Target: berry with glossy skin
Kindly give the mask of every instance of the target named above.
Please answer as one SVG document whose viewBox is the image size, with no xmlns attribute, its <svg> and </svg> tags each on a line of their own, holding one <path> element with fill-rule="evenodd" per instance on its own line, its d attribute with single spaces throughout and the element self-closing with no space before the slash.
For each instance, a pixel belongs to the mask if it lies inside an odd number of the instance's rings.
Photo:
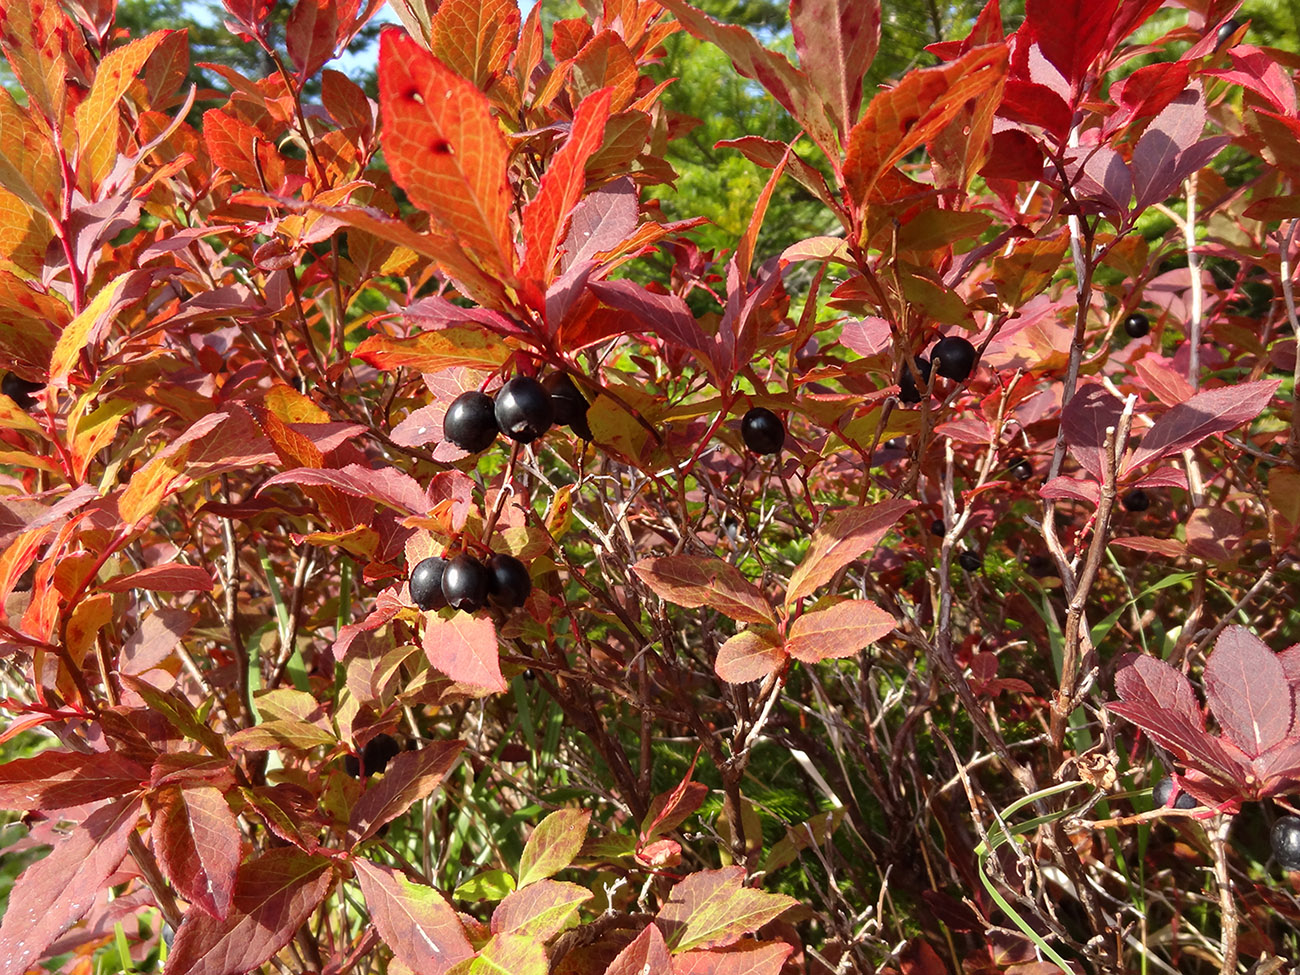
<svg viewBox="0 0 1300 975">
<path fill-rule="evenodd" d="M 1156 808 L 1169 808 L 1174 785 L 1172 777 L 1163 777 L 1152 790 L 1152 799 Z M 1195 798 L 1185 791 L 1180 791 L 1177 798 L 1172 804 L 1172 808 L 1187 810 L 1197 808 L 1199 804 Z"/>
<path fill-rule="evenodd" d="M 522 443 L 530 443 L 544 434 L 550 427 L 554 419 L 554 409 L 550 394 L 540 382 L 528 377 L 516 377 L 503 385 L 496 395 L 495 408 L 496 423 L 505 436 Z"/>
<path fill-rule="evenodd" d="M 1150 330 L 1150 325 L 1148 317 L 1144 314 L 1140 312 L 1135 312 L 1127 317 L 1124 322 L 1124 327 L 1125 331 L 1131 338 L 1138 339 L 1146 336 Z"/>
<path fill-rule="evenodd" d="M 938 375 L 959 382 L 965 381 L 973 370 L 977 357 L 977 351 L 971 342 L 961 336 L 949 336 L 939 340 L 931 351 L 931 358 Z"/>
<path fill-rule="evenodd" d="M 563 372 L 549 374 L 542 382 L 550 397 L 553 410 L 553 422 L 558 425 L 566 425 L 583 440 L 592 441 L 592 435 L 587 419 L 589 405 L 586 399 L 568 374 Z"/>
<path fill-rule="evenodd" d="M 1216 33 L 1216 42 L 1215 49 L 1216 51 L 1222 48 L 1232 36 L 1241 26 L 1240 22 L 1234 18 L 1230 18 L 1221 25 Z"/>
<path fill-rule="evenodd" d="M 438 557 L 429 557 L 417 564 L 410 574 L 409 587 L 412 600 L 420 610 L 425 611 L 441 609 L 447 605 L 442 589 L 442 579 L 448 560 Z"/>
<path fill-rule="evenodd" d="M 945 523 L 941 520 L 935 520 L 931 524 L 929 530 L 931 535 L 942 537 L 942 536 L 946 535 L 946 528 Z"/>
<path fill-rule="evenodd" d="M 966 550 L 960 553 L 958 560 L 960 567 L 969 572 L 975 572 L 980 570 L 983 565 L 983 558 L 979 553 L 973 550 Z"/>
<path fill-rule="evenodd" d="M 742 419 L 741 428 L 742 439 L 749 450 L 759 455 L 779 453 L 784 444 L 786 432 L 784 425 L 778 416 L 770 410 L 762 407 L 755 407 L 748 410 Z"/>
<path fill-rule="evenodd" d="M 12 399 L 17 406 L 24 411 L 28 411 L 34 403 L 33 394 L 44 388 L 44 384 L 26 380 L 14 373 L 6 373 L 0 384 L 0 392 Z"/>
<path fill-rule="evenodd" d="M 1300 817 L 1288 815 L 1280 817 L 1274 825 L 1271 836 L 1273 854 L 1279 865 L 1286 870 L 1300 870 Z"/>
<path fill-rule="evenodd" d="M 487 560 L 486 567 L 490 574 L 489 589 L 489 597 L 504 609 L 508 610 L 522 606 L 527 599 L 532 589 L 531 579 L 527 567 L 518 559 L 505 553 L 496 553 Z"/>
<path fill-rule="evenodd" d="M 355 755 L 345 755 L 345 772 L 354 777 L 359 777 L 363 766 L 367 777 L 383 772 L 390 760 L 401 752 L 401 746 L 391 735 L 379 734 L 370 740 L 363 749 L 360 759 Z"/>
<path fill-rule="evenodd" d="M 1016 461 L 1010 468 L 1009 473 L 1018 481 L 1026 481 L 1033 477 L 1034 473 L 1034 469 L 1031 463 L 1027 459 L 1021 458 Z"/>
<path fill-rule="evenodd" d="M 447 440 L 464 450 L 473 453 L 483 450 L 493 442 L 499 433 L 492 398 L 479 391 L 469 391 L 458 396 L 450 405 L 444 418 L 444 435 Z"/>
<path fill-rule="evenodd" d="M 442 576 L 442 590 L 447 603 L 457 609 L 467 612 L 473 612 L 483 607 L 486 603 L 491 576 L 487 568 L 477 559 L 464 553 L 448 561 Z"/>
<path fill-rule="evenodd" d="M 900 388 L 899 398 L 901 402 L 911 404 L 919 404 L 921 400 L 921 394 L 909 368 L 905 364 L 898 380 Z M 929 380 L 931 365 L 930 360 L 922 356 L 917 356 L 914 360 L 917 373 L 923 382 Z"/>
<path fill-rule="evenodd" d="M 1141 512 L 1147 510 L 1150 505 L 1150 499 L 1146 492 L 1140 488 L 1135 488 L 1126 493 L 1122 499 L 1122 505 L 1127 511 L 1134 512 Z"/>
</svg>

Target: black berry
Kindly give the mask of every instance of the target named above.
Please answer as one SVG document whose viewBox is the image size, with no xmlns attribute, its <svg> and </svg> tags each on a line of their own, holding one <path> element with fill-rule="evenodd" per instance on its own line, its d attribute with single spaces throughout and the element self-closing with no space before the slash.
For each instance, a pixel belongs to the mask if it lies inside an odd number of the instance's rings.
<svg viewBox="0 0 1300 975">
<path fill-rule="evenodd" d="M 442 574 L 442 590 L 447 603 L 457 609 L 467 612 L 473 612 L 485 606 L 490 582 L 490 574 L 487 568 L 478 560 L 466 554 L 461 554 L 448 562 Z"/>
<path fill-rule="evenodd" d="M 1279 818 L 1273 827 L 1271 837 L 1273 854 L 1280 866 L 1287 871 L 1300 870 L 1300 817 L 1288 815 Z"/>
<path fill-rule="evenodd" d="M 1134 512 L 1139 512 L 1147 510 L 1150 505 L 1150 499 L 1146 492 L 1140 488 L 1135 488 L 1126 493 L 1122 499 L 1123 506 L 1127 511 Z"/>
<path fill-rule="evenodd" d="M 1232 36 L 1241 26 L 1240 22 L 1234 18 L 1230 18 L 1219 27 L 1216 33 L 1216 42 L 1215 49 L 1216 51 L 1223 47 Z"/>
<path fill-rule="evenodd" d="M 911 371 L 905 364 L 899 378 L 900 393 L 899 398 L 901 402 L 911 404 L 919 404 L 921 400 L 921 395 Z M 929 381 L 931 365 L 930 360 L 922 356 L 916 356 L 914 360 L 916 371 L 922 381 Z"/>
<path fill-rule="evenodd" d="M 786 432 L 784 425 L 778 416 L 770 410 L 762 407 L 753 407 L 742 417 L 741 430 L 742 438 L 747 448 L 757 454 L 778 454 L 784 445 Z"/>
<path fill-rule="evenodd" d="M 550 394 L 540 382 L 527 377 L 517 377 L 505 383 L 497 393 L 495 407 L 496 424 L 506 436 L 521 443 L 529 443 L 543 435 L 552 424 L 554 417 L 554 409 Z"/>
<path fill-rule="evenodd" d="M 498 429 L 492 397 L 478 391 L 470 391 L 460 395 L 450 404 L 444 419 L 444 435 L 447 440 L 466 451 L 476 453 L 488 447 L 496 438 Z"/>
<path fill-rule="evenodd" d="M 1018 481 L 1026 481 L 1033 477 L 1034 473 L 1034 469 L 1032 465 L 1028 460 L 1021 458 L 1012 465 L 1009 472 Z"/>
<path fill-rule="evenodd" d="M 977 356 L 976 350 L 971 342 L 959 336 L 950 336 L 941 339 L 931 351 L 931 358 L 938 375 L 960 382 L 966 380 L 973 370 Z"/>
<path fill-rule="evenodd" d="M 1170 808 L 1170 798 L 1173 792 L 1174 784 L 1172 777 L 1163 777 L 1152 790 L 1152 799 L 1156 808 Z M 1177 798 L 1172 804 L 1172 808 L 1187 810 L 1197 808 L 1199 804 L 1195 798 L 1185 791 L 1180 791 Z"/>
<path fill-rule="evenodd" d="M 28 411 L 34 403 L 33 394 L 44 388 L 44 384 L 27 380 L 11 372 L 6 374 L 0 384 L 0 392 L 12 399 L 17 406 L 24 411 Z"/>
<path fill-rule="evenodd" d="M 979 553 L 973 550 L 966 550 L 961 552 L 958 558 L 959 565 L 965 570 L 969 572 L 975 572 L 980 570 L 983 565 L 983 558 Z"/>
<path fill-rule="evenodd" d="M 531 580 L 527 567 L 518 559 L 508 554 L 498 553 L 491 556 L 485 565 L 490 574 L 489 589 L 489 597 L 504 609 L 512 609 L 523 605 L 531 592 L 532 587 Z"/>
<path fill-rule="evenodd" d="M 409 583 L 411 599 L 420 610 L 426 611 L 436 610 L 448 605 L 442 590 L 442 580 L 448 560 L 438 557 L 429 557 L 417 564 L 410 574 Z"/>
<path fill-rule="evenodd" d="M 1150 325 L 1148 317 L 1144 314 L 1140 312 L 1135 312 L 1127 317 L 1124 322 L 1124 327 L 1125 331 L 1131 338 L 1138 339 L 1146 336 L 1150 330 Z"/>
<path fill-rule="evenodd" d="M 1027 558 L 1025 564 L 1026 571 L 1031 577 L 1042 578 L 1056 574 L 1056 564 L 1050 557 L 1040 554 L 1034 554 Z"/>
<path fill-rule="evenodd" d="M 931 535 L 943 537 L 946 533 L 946 526 L 943 520 L 935 520 L 931 524 L 929 530 Z"/>
<path fill-rule="evenodd" d="M 543 380 L 542 384 L 549 394 L 552 406 L 554 423 L 558 425 L 567 425 L 573 432 L 587 442 L 593 439 L 587 419 L 589 404 L 577 386 L 566 372 L 557 372 L 549 375 Z"/>
<path fill-rule="evenodd" d="M 350 754 L 346 756 L 344 761 L 346 774 L 359 778 L 363 767 L 366 777 L 383 772 L 390 760 L 401 752 L 401 746 L 391 735 L 379 734 L 370 740 L 363 749 L 360 757 Z"/>
<path fill-rule="evenodd" d="M 531 682 L 536 679 L 536 675 L 532 668 L 527 668 L 522 672 L 522 676 L 525 681 Z"/>
</svg>

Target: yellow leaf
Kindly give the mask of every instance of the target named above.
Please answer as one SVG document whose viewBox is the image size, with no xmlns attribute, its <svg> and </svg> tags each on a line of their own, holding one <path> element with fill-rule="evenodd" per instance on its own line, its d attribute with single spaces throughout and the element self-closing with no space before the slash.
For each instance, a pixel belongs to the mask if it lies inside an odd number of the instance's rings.
<svg viewBox="0 0 1300 975">
<path fill-rule="evenodd" d="M 119 500 L 119 515 L 123 524 L 134 527 L 144 520 L 152 518 L 184 468 L 189 452 L 190 444 L 186 444 L 179 450 L 167 457 L 156 457 L 134 473 Z"/>
<path fill-rule="evenodd" d="M 78 179 L 83 192 L 92 197 L 99 184 L 111 170 L 117 160 L 120 123 L 119 103 L 147 59 L 167 35 L 166 31 L 158 31 L 109 52 L 98 65 L 89 93 L 75 111 L 75 121 L 79 144 L 77 165 Z"/>
</svg>

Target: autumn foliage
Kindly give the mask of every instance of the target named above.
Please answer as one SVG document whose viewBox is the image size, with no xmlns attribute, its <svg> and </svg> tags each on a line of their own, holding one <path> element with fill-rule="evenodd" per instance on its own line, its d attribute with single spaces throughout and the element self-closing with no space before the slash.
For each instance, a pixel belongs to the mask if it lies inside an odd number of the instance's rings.
<svg viewBox="0 0 1300 975">
<path fill-rule="evenodd" d="M 584 16 L 552 22 L 510 0 L 399 0 L 378 44 L 378 101 L 331 64 L 377 12 L 374 0 L 295 0 L 285 17 L 263 0 L 226 0 L 227 27 L 265 53 L 264 78 L 208 65 L 223 90 L 193 89 L 185 31 L 123 36 L 111 0 L 0 0 L 0 43 L 16 84 L 0 98 L 0 354 L 9 371 L 0 401 L 0 655 L 7 904 L 0 927 L 0 975 L 48 967 L 221 975 L 268 971 L 545 975 L 761 975 L 1233 971 L 1299 953 L 1297 887 L 1268 862 L 1267 826 L 1300 787 L 1299 462 L 1294 268 L 1300 251 L 1300 128 L 1295 55 L 1258 46 L 1222 0 L 1031 0 L 1013 31 L 990 0 L 967 38 L 931 45 L 935 63 L 864 93 L 881 32 L 880 0 L 791 0 L 795 60 L 680 0 L 583 0 Z M 725 144 L 765 172 L 749 227 L 724 254 L 692 243 L 700 219 L 672 214 L 672 145 L 692 123 L 663 107 L 665 43 L 679 31 L 717 46 L 803 130 L 791 145 L 754 135 Z M 461 393 L 565 374 L 586 416 L 525 445 L 502 437 L 472 456 L 443 437 L 443 414 Z M 527 564 L 533 586 L 524 606 L 418 610 L 406 577 L 424 558 L 498 553 Z M 774 201 L 797 191 L 824 204 L 828 232 L 771 252 L 764 229 Z M 779 454 L 746 451 L 739 418 L 759 406 L 786 424 Z M 944 335 L 974 343 L 976 369 L 960 380 L 928 357 Z M 1153 811 L 1148 789 L 1166 771 L 1199 807 Z M 1131 338 L 1123 322 L 1138 312 L 1151 330 Z"/>
</svg>

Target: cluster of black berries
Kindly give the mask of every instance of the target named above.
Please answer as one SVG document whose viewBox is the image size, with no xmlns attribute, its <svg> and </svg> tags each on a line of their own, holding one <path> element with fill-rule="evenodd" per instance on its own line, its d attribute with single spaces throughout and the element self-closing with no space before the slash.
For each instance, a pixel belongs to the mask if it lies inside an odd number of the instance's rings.
<svg viewBox="0 0 1300 975">
<path fill-rule="evenodd" d="M 588 403 L 568 374 L 552 373 L 543 382 L 527 377 L 516 377 L 506 382 L 493 397 L 480 391 L 464 392 L 451 403 L 444 418 L 444 435 L 447 440 L 464 450 L 475 453 L 489 447 L 499 433 L 521 443 L 530 443 L 540 437 L 554 424 L 568 425 L 582 440 L 590 441 L 592 436 L 587 420 Z"/>
<path fill-rule="evenodd" d="M 924 382 L 929 383 L 932 368 L 940 376 L 959 382 L 965 381 L 973 370 L 978 356 L 975 348 L 971 342 L 959 336 L 948 336 L 939 340 L 931 351 L 930 358 L 916 356 L 913 361 L 917 375 Z M 921 394 L 911 369 L 904 365 L 898 381 L 900 388 L 899 399 L 904 403 L 916 404 L 921 402 Z"/>
<path fill-rule="evenodd" d="M 518 559 L 508 554 L 498 553 L 490 556 L 485 563 L 467 554 L 461 554 L 449 560 L 441 557 L 429 557 L 417 564 L 410 574 L 409 585 L 412 600 L 421 611 L 435 611 L 448 606 L 471 613 L 483 608 L 490 602 L 504 610 L 510 610 L 523 605 L 531 592 L 532 586 L 528 568 Z"/>
</svg>

